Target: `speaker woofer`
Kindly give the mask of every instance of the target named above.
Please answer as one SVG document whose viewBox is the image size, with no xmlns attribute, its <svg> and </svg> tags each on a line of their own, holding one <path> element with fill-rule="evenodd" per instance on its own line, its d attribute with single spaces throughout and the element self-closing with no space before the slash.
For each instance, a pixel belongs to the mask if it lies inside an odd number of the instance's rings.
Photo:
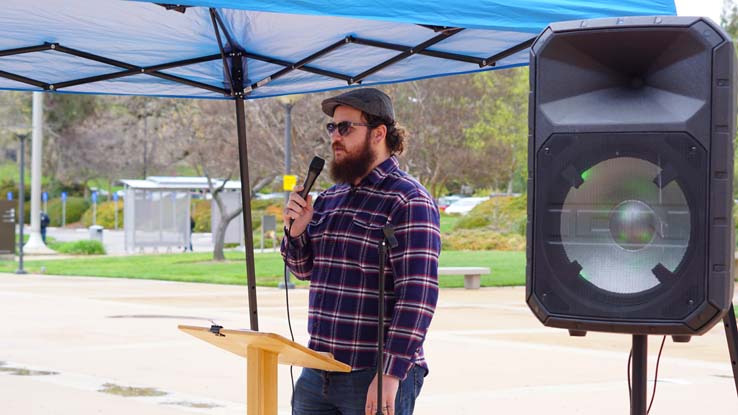
<svg viewBox="0 0 738 415">
<path fill-rule="evenodd" d="M 653 271 L 659 264 L 674 273 L 684 258 L 689 243 L 690 229 L 690 216 L 684 193 L 676 180 L 661 188 L 655 181 L 660 177 L 661 167 L 641 159 L 630 157 L 617 157 L 600 162 L 582 174 L 583 183 L 578 187 L 573 187 L 567 195 L 561 210 L 561 240 L 549 240 L 550 244 L 561 243 L 569 261 L 578 263 L 581 267 L 580 276 L 598 288 L 616 294 L 634 294 L 654 288 L 660 283 Z"/>
</svg>

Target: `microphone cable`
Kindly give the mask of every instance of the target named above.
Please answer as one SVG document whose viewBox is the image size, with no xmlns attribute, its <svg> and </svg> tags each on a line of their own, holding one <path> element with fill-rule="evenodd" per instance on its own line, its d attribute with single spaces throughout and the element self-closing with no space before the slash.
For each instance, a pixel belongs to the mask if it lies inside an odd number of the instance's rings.
<svg viewBox="0 0 738 415">
<path fill-rule="evenodd" d="M 315 181 L 320 174 L 325 164 L 325 160 L 315 155 L 311 161 L 305 181 L 303 185 L 303 190 L 298 194 L 303 198 L 307 200 L 310 191 Z M 288 323 L 291 339 L 293 342 L 295 341 L 291 321 L 289 301 L 289 271 L 285 260 L 284 273 L 284 278 L 286 305 Z M 287 233 L 285 237 L 287 240 L 288 247 L 291 242 L 291 229 L 295 219 L 290 219 L 287 229 Z M 292 389 L 292 395 L 294 400 L 295 386 L 293 370 L 293 366 L 290 364 L 290 374 Z M 294 405 L 292 405 L 292 411 L 294 415 Z"/>
<path fill-rule="evenodd" d="M 289 329 L 290 337 L 293 342 L 295 341 L 291 320 L 289 298 L 289 271 L 286 260 L 284 263 L 284 280 L 285 294 L 286 306 L 287 320 Z M 293 367 L 294 366 L 290 365 L 290 374 L 292 390 L 292 395 L 294 398 L 295 388 L 295 383 L 294 378 Z M 288 227 L 287 232 L 285 237 L 288 245 L 290 244 L 291 234 L 291 230 L 293 222 L 294 221 L 290 221 Z M 294 412 L 294 405 L 292 405 L 292 409 Z"/>
<path fill-rule="evenodd" d="M 657 359 L 655 370 L 655 374 L 653 387 L 652 394 L 646 413 L 648 415 L 650 412 L 656 393 L 657 384 L 659 367 L 661 355 L 665 344 L 666 336 L 663 336 Z M 631 373 L 631 363 L 633 354 L 632 347 L 628 359 L 627 371 L 629 398 L 630 402 L 632 402 L 632 396 Z"/>
</svg>

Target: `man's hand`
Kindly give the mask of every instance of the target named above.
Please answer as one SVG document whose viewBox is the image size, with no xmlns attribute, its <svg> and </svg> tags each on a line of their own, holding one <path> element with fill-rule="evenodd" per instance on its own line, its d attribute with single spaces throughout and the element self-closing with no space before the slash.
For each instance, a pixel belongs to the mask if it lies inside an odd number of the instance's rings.
<svg viewBox="0 0 738 415">
<path fill-rule="evenodd" d="M 283 213 L 283 219 L 285 226 L 289 229 L 290 225 L 289 223 L 290 219 L 294 219 L 290 233 L 290 237 L 295 237 L 300 235 L 304 232 L 312 218 L 313 214 L 312 198 L 309 194 L 306 201 L 297 193 L 304 189 L 302 185 L 299 185 L 294 187 L 292 192 L 291 192 Z"/>
<path fill-rule="evenodd" d="M 396 377 L 388 375 L 384 375 L 382 379 L 382 398 L 384 402 L 381 404 L 382 409 L 381 413 L 385 415 L 394 415 L 395 404 L 395 400 L 399 387 L 400 379 Z M 378 379 L 376 374 L 368 389 L 365 410 L 366 415 L 377 415 L 377 389 Z"/>
</svg>

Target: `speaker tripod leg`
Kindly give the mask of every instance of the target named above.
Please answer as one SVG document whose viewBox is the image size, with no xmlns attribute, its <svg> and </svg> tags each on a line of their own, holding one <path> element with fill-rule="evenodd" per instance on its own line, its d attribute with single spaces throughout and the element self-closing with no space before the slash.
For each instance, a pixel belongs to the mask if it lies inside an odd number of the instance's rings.
<svg viewBox="0 0 738 415">
<path fill-rule="evenodd" d="M 647 411 L 647 354 L 648 344 L 646 335 L 633 335 L 632 344 L 632 363 L 631 370 L 632 376 L 631 407 L 630 415 L 646 415 Z"/>
<path fill-rule="evenodd" d="M 736 323 L 736 319 L 733 305 L 731 303 L 730 309 L 723 319 L 727 340 L 732 369 L 737 393 L 738 395 L 738 327 Z"/>
</svg>

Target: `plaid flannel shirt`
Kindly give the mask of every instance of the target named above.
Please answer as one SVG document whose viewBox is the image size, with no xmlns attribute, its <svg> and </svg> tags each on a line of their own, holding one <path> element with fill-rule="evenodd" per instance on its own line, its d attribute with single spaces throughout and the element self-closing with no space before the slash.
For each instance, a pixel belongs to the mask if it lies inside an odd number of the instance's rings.
<svg viewBox="0 0 738 415">
<path fill-rule="evenodd" d="M 298 279 L 310 281 L 308 329 L 311 349 L 331 353 L 338 360 L 350 365 L 354 370 L 376 367 L 377 355 L 379 244 L 383 237 L 382 228 L 388 223 L 394 227 L 399 246 L 389 251 L 385 269 L 385 334 L 384 373 L 403 379 L 413 364 L 427 368 L 422 346 L 437 303 L 438 291 L 438 257 L 441 249 L 438 209 L 432 198 L 424 187 L 400 169 L 397 159 L 393 156 L 371 171 L 358 186 L 336 185 L 320 194 L 314 204 L 314 215 L 305 232 L 296 238 L 283 238 L 281 251 L 289 268 Z"/>
</svg>

